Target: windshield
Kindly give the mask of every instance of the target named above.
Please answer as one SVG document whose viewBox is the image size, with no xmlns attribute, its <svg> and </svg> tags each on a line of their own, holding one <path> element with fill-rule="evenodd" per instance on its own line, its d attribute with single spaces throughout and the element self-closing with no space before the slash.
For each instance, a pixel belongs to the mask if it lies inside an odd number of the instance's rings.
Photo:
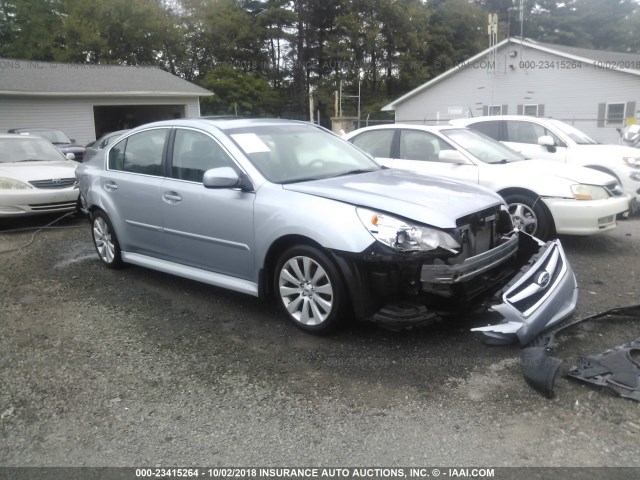
<svg viewBox="0 0 640 480">
<path fill-rule="evenodd" d="M 439 132 L 453 141 L 479 160 L 488 164 L 503 163 L 524 160 L 527 158 L 499 142 L 479 132 L 464 128 L 460 129 L 444 129 Z"/>
<path fill-rule="evenodd" d="M 0 163 L 26 162 L 29 161 L 58 161 L 66 159 L 61 152 L 48 142 L 39 138 L 27 137 L 22 138 L 0 138 Z"/>
<path fill-rule="evenodd" d="M 27 132 L 31 135 L 38 136 L 45 139 L 54 144 L 64 144 L 71 143 L 70 139 L 61 131 L 57 130 L 35 130 Z"/>
<path fill-rule="evenodd" d="M 580 144 L 599 144 L 583 132 L 568 124 L 561 121 L 551 119 L 549 120 L 552 124 L 566 135 L 570 137 L 575 143 Z"/>
<path fill-rule="evenodd" d="M 346 141 L 315 126 L 303 124 L 286 124 L 234 129 L 225 131 L 244 152 L 261 174 L 271 182 L 281 184 L 313 180 L 382 169 L 375 161 Z"/>
</svg>

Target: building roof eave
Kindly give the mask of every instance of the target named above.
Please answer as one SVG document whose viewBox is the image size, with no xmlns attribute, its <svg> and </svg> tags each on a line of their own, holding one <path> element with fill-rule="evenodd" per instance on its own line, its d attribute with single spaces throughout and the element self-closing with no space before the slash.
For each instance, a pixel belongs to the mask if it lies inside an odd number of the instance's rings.
<svg viewBox="0 0 640 480">
<path fill-rule="evenodd" d="M 509 42 L 509 37 L 500 42 L 494 47 L 486 49 L 467 60 L 455 66 L 438 76 L 412 90 L 394 101 L 384 106 L 381 110 L 384 111 L 393 111 L 398 104 L 401 103 L 437 83 L 445 79 L 464 68 L 464 66 L 475 61 L 476 61 L 485 56 L 494 48 L 498 48 Z"/>
<path fill-rule="evenodd" d="M 462 69 L 467 65 L 476 61 L 489 54 L 491 50 L 500 48 L 508 43 L 512 43 L 523 46 L 584 63 L 598 68 L 595 59 L 577 55 L 553 48 L 547 45 L 542 45 L 530 39 L 524 39 L 517 37 L 509 37 L 496 44 L 496 46 L 486 49 L 467 60 L 438 76 L 414 89 L 392 102 L 384 106 L 381 111 L 391 111 L 395 110 L 397 105 L 403 102 L 454 74 Z M 615 65 L 606 65 L 600 68 L 630 74 L 636 76 L 640 76 L 640 69 L 621 68 Z"/>
<path fill-rule="evenodd" d="M 166 92 L 148 91 L 126 92 L 53 92 L 0 90 L 0 95 L 5 96 L 27 96 L 50 97 L 206 97 L 214 95 L 212 92 Z"/>
</svg>

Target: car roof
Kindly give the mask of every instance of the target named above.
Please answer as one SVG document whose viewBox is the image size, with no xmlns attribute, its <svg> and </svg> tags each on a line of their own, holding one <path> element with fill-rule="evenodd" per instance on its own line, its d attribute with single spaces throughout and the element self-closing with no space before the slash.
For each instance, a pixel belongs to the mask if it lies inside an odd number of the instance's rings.
<svg viewBox="0 0 640 480">
<path fill-rule="evenodd" d="M 307 125 L 319 128 L 317 125 L 304 121 L 283 119 L 263 118 L 235 119 L 208 119 L 198 117 L 194 118 L 189 118 L 159 121 L 138 126 L 131 131 L 150 127 L 169 126 L 189 126 L 194 127 L 206 125 L 215 127 L 222 131 L 240 128 L 244 128 L 281 125 Z"/>
<path fill-rule="evenodd" d="M 398 123 L 394 123 L 392 124 L 384 124 L 366 127 L 361 128 L 348 133 L 347 136 L 353 135 L 367 131 L 390 129 L 397 129 L 401 128 L 406 129 L 420 130 L 432 132 L 437 132 L 444 130 L 455 128 L 460 128 L 460 126 L 456 126 L 447 124 L 437 125 L 424 125 L 420 124 Z"/>
<path fill-rule="evenodd" d="M 36 136 L 23 135 L 18 133 L 0 133 L 0 139 L 18 139 L 16 138 L 31 140 L 44 140 L 40 137 Z"/>
<path fill-rule="evenodd" d="M 556 119 L 551 118 L 529 116 L 523 115 L 493 115 L 489 116 L 482 116 L 463 118 L 453 119 L 448 122 L 453 125 L 465 125 L 470 123 L 474 123 L 480 121 L 491 121 L 514 120 L 540 122 L 544 122 Z"/>
<path fill-rule="evenodd" d="M 19 133 L 20 132 L 27 132 L 46 131 L 61 131 L 60 129 L 52 128 L 37 127 L 33 128 L 28 127 L 24 127 L 22 128 L 18 128 L 10 129 L 11 132 L 15 132 Z"/>
</svg>

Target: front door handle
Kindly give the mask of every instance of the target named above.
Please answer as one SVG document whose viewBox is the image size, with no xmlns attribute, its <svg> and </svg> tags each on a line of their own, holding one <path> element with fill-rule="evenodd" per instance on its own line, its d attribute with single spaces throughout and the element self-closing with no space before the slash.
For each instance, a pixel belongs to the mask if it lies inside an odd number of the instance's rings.
<svg viewBox="0 0 640 480">
<path fill-rule="evenodd" d="M 104 184 L 104 188 L 108 191 L 114 191 L 118 189 L 118 187 L 116 183 L 112 181 L 110 181 Z"/>
<path fill-rule="evenodd" d="M 163 195 L 163 199 L 169 203 L 173 204 L 176 203 L 180 202 L 183 198 L 176 192 L 170 191 L 172 192 L 165 192 Z"/>
</svg>

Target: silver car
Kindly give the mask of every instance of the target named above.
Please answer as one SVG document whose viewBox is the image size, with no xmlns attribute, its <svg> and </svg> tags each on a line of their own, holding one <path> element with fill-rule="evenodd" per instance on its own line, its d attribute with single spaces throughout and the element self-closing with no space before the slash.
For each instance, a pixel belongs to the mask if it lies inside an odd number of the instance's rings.
<svg viewBox="0 0 640 480">
<path fill-rule="evenodd" d="M 66 157 L 48 141 L 39 137 L 14 134 L 0 134 L 0 219 L 45 214 L 70 212 L 76 209 L 78 201 L 78 191 L 75 173 L 78 163 Z"/>
<path fill-rule="evenodd" d="M 559 241 L 544 243 L 524 233 L 515 232 L 503 199 L 484 187 L 379 166 L 371 157 L 337 136 L 309 123 L 279 120 L 217 120 L 195 119 L 158 122 L 135 128 L 77 171 L 83 205 L 90 213 L 94 243 L 102 263 L 111 268 L 130 263 L 266 298 L 275 297 L 291 322 L 312 334 L 329 331 L 351 316 L 400 327 L 431 321 L 436 316 L 487 303 L 494 322 L 480 327 L 493 343 L 527 342 L 546 327 L 572 314 L 578 294 L 575 279 Z"/>
</svg>

